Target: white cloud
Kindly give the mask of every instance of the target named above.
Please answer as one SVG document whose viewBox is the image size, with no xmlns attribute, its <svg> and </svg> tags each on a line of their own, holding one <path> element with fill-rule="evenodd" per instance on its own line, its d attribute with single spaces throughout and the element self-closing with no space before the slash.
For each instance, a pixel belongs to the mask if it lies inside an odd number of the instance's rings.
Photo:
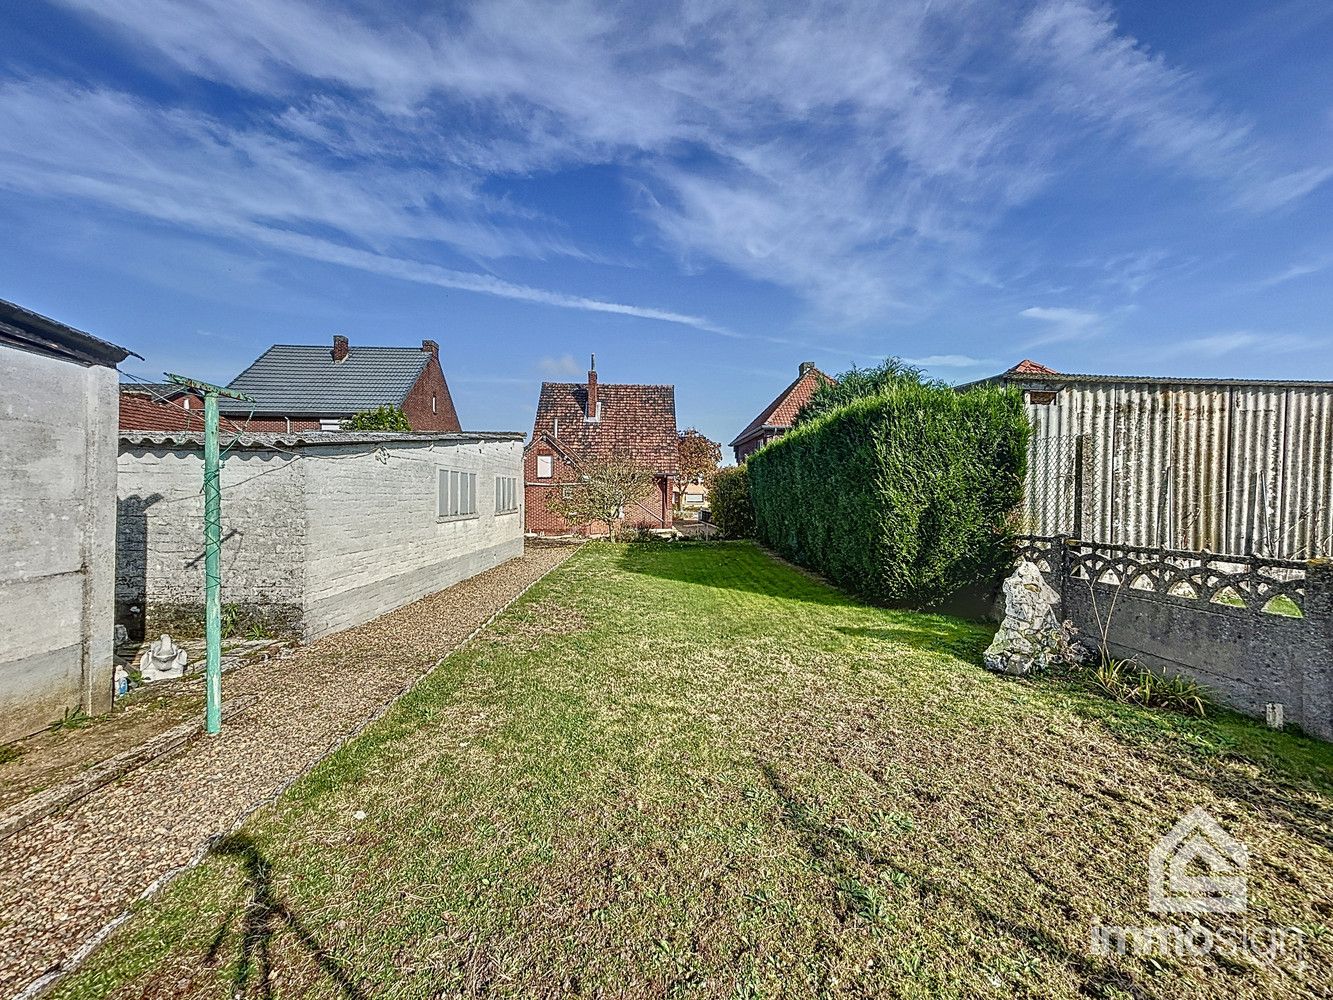
<svg viewBox="0 0 1333 1000">
<path fill-rule="evenodd" d="M 1024 348 L 1084 338 L 1095 332 L 1103 320 L 1101 315 L 1089 311 L 1065 307 L 1030 307 L 1020 311 L 1019 316 L 1037 321 L 1046 325 L 1048 332 L 1026 342 Z"/>
<path fill-rule="evenodd" d="M 1308 350 L 1318 345 L 1319 341 L 1306 335 L 1255 332 L 1251 331 L 1233 331 L 1191 338 L 1173 344 L 1161 350 L 1158 355 L 1165 358 L 1184 358 L 1197 357 L 1216 358 L 1239 352 L 1260 350 L 1266 354 L 1282 354 Z"/>
<path fill-rule="evenodd" d="M 139 55 L 262 97 L 253 130 L 226 130 L 215 121 L 195 131 L 168 112 L 156 118 L 184 149 L 150 141 L 140 154 L 150 185 L 132 171 L 101 179 L 143 210 L 169 182 L 210 202 L 215 184 L 252 220 L 270 206 L 279 220 L 332 226 L 377 252 L 408 256 L 388 244 L 403 239 L 439 241 L 471 259 L 588 255 L 531 208 L 487 195 L 487 178 L 524 178 L 567 166 L 613 164 L 638 183 L 640 213 L 686 270 L 715 263 L 792 290 L 827 318 L 852 322 L 920 314 L 989 269 L 986 239 L 1008 211 L 1076 167 L 1066 153 L 1134 154 L 1188 176 L 1235 205 L 1259 211 L 1296 201 L 1326 180 L 1323 164 L 1282 163 L 1247 121 L 1210 98 L 1199 81 L 1122 33 L 1105 7 L 1078 0 L 1029 0 L 1017 5 L 921 0 L 730 8 L 687 1 L 645 8 L 570 0 L 560 3 L 512 0 L 431 11 L 410 23 L 354 1 L 334 8 L 297 0 L 57 0 L 122 36 Z M 260 174 L 252 198 L 236 190 L 252 156 Z M 193 186 L 187 170 L 158 170 L 162 157 L 202 168 Z M 1130 268 L 1123 279 L 1137 290 L 1152 272 Z M 219 163 L 189 151 L 190 143 L 219 153 Z"/>
<path fill-rule="evenodd" d="M 540 373 L 553 379 L 574 377 L 582 375 L 586 370 L 569 354 L 565 354 L 558 357 L 547 356 L 540 359 L 538 365 Z"/>
<path fill-rule="evenodd" d="M 1333 266 L 1333 255 L 1322 257 L 1294 263 L 1285 269 L 1255 283 L 1255 288 L 1264 289 L 1322 272 Z"/>
<path fill-rule="evenodd" d="M 930 355 L 925 357 L 904 359 L 910 364 L 926 369 L 953 368 L 976 368 L 996 365 L 995 361 L 991 359 L 978 358 L 966 355 L 948 354 L 946 355 Z"/>
</svg>

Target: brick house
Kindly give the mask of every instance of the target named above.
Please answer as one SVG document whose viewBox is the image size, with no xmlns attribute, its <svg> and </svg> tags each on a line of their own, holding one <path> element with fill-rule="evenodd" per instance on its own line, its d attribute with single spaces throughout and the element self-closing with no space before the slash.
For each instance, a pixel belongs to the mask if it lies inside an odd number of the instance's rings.
<svg viewBox="0 0 1333 1000">
<path fill-rule="evenodd" d="M 350 345 L 346 336 L 334 335 L 331 348 L 308 345 L 273 345 L 227 386 L 255 398 L 254 416 L 247 421 L 251 432 L 338 429 L 338 423 L 361 411 L 385 405 L 401 407 L 414 432 L 459 432 L 461 428 L 439 361 L 438 343 L 424 339 L 420 348 Z M 252 404 L 222 398 L 219 411 L 239 422 L 246 422 Z"/>
<path fill-rule="evenodd" d="M 119 388 L 119 427 L 124 430 L 161 431 L 179 430 L 186 431 L 203 431 L 203 398 L 173 383 L 143 383 L 121 382 Z M 219 426 L 223 431 L 240 432 L 243 428 L 229 418 L 219 417 Z"/>
<path fill-rule="evenodd" d="M 677 438 L 674 385 L 598 384 L 595 361 L 585 383 L 542 383 L 531 439 L 524 453 L 526 529 L 535 534 L 563 534 L 582 529 L 588 535 L 606 531 L 602 526 L 573 526 L 547 509 L 548 497 L 579 479 L 581 462 L 590 458 L 627 457 L 655 473 L 657 487 L 653 495 L 622 516 L 622 525 L 669 528 L 677 468 Z"/>
<path fill-rule="evenodd" d="M 779 394 L 730 444 L 738 464 L 744 462 L 749 455 L 791 429 L 796 416 L 821 384 L 832 384 L 835 380 L 818 370 L 812 362 L 804 362 L 799 365 L 798 378 Z"/>
</svg>

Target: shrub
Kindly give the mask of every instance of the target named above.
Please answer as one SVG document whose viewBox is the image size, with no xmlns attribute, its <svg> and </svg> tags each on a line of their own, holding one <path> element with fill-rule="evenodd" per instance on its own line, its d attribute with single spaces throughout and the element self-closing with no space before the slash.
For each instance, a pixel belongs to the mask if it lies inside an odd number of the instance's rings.
<svg viewBox="0 0 1333 1000">
<path fill-rule="evenodd" d="M 1159 675 L 1140 667 L 1135 661 L 1105 658 L 1091 671 L 1090 679 L 1095 689 L 1115 700 L 1147 707 L 1161 708 L 1206 718 L 1209 701 L 1203 688 L 1196 682 L 1182 675 Z"/>
<path fill-rule="evenodd" d="M 343 422 L 343 429 L 354 431 L 384 431 L 411 432 L 412 429 L 402 409 L 396 406 L 383 405 L 359 412 Z"/>
<path fill-rule="evenodd" d="M 724 537 L 733 538 L 748 538 L 754 534 L 754 514 L 751 501 L 748 475 L 746 465 L 720 469 L 713 477 L 709 494 L 709 502 L 712 519 Z"/>
<path fill-rule="evenodd" d="M 1012 551 L 1013 513 L 1022 498 L 1029 427 L 1020 396 L 1014 389 L 987 387 L 961 393 L 940 385 L 899 378 L 882 393 L 858 399 L 818 417 L 750 456 L 748 474 L 757 537 L 794 561 L 818 571 L 837 584 L 874 601 L 918 606 L 939 605 L 967 587 L 994 584 L 1009 563 Z"/>
<path fill-rule="evenodd" d="M 819 384 L 809 400 L 796 415 L 793 426 L 800 427 L 831 411 L 861 398 L 881 395 L 900 383 L 944 385 L 940 383 L 926 380 L 922 370 L 896 357 L 889 357 L 878 365 L 868 368 L 853 367 L 837 375 L 832 381 Z"/>
</svg>

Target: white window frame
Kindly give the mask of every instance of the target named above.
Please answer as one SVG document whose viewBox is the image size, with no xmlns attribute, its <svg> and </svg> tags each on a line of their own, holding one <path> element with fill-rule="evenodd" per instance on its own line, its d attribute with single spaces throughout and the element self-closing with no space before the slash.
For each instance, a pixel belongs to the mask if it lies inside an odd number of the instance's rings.
<svg viewBox="0 0 1333 1000">
<path fill-rule="evenodd" d="M 477 473 L 458 469 L 438 468 L 437 473 L 437 520 L 455 520 L 478 517 L 476 488 Z"/>
<path fill-rule="evenodd" d="M 519 510 L 517 483 L 517 477 L 510 477 L 496 476 L 495 481 L 495 511 L 497 515 L 515 513 Z"/>
<path fill-rule="evenodd" d="M 536 470 L 536 474 L 538 479 L 548 479 L 553 477 L 553 455 L 537 455 Z"/>
</svg>

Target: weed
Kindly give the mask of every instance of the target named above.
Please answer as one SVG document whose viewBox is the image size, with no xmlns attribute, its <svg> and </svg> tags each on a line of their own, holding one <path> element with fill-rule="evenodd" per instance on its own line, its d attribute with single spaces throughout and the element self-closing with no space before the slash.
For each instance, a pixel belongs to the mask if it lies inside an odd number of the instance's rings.
<svg viewBox="0 0 1333 1000">
<path fill-rule="evenodd" d="M 1105 658 L 1092 669 L 1091 678 L 1093 686 L 1101 692 L 1118 701 L 1154 708 L 1163 708 L 1203 718 L 1207 715 L 1209 703 L 1202 687 L 1196 682 L 1182 675 L 1159 675 L 1143 668 L 1132 660 Z"/>
<path fill-rule="evenodd" d="M 61 719 L 54 723 L 52 728 L 58 731 L 67 731 L 81 729 L 91 724 L 93 720 L 87 716 L 81 707 L 65 708 Z"/>
<path fill-rule="evenodd" d="M 23 755 L 23 751 L 18 747 L 11 745 L 0 745 L 0 765 L 11 763 L 20 759 Z"/>
</svg>

